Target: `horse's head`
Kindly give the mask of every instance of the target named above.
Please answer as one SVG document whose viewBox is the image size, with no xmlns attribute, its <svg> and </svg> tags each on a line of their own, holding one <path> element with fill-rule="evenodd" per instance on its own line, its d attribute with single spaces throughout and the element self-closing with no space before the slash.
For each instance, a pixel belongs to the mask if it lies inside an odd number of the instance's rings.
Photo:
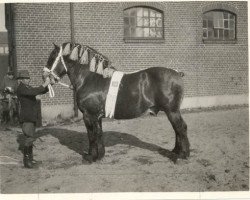
<svg viewBox="0 0 250 200">
<path fill-rule="evenodd" d="M 54 44 L 54 48 L 49 57 L 47 63 L 46 67 L 44 69 L 43 78 L 45 78 L 49 76 L 52 83 L 56 83 L 55 82 L 60 80 L 66 73 L 67 75 L 67 67 L 64 61 L 63 54 L 63 48 L 61 45 L 60 47 Z"/>
</svg>

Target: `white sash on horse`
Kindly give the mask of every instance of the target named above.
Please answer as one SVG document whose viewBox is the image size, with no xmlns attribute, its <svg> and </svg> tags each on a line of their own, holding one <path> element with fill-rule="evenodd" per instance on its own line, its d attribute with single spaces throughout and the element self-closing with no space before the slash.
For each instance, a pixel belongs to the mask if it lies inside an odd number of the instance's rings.
<svg viewBox="0 0 250 200">
<path fill-rule="evenodd" d="M 124 74 L 124 73 L 119 71 L 115 71 L 112 76 L 108 92 L 106 100 L 105 109 L 105 117 L 113 118 L 114 116 L 116 103 L 119 87 L 122 78 Z"/>
</svg>

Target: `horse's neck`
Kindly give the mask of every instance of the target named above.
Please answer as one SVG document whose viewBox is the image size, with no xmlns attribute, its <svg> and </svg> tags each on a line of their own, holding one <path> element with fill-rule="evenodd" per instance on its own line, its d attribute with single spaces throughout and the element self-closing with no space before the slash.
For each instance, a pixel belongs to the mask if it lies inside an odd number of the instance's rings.
<svg viewBox="0 0 250 200">
<path fill-rule="evenodd" d="M 74 64 L 70 63 L 71 67 L 68 70 L 68 76 L 72 85 L 74 86 L 74 88 L 78 89 L 82 84 L 84 80 L 88 74 L 88 67 L 90 66 L 85 65 L 85 66 L 78 64 Z"/>
</svg>

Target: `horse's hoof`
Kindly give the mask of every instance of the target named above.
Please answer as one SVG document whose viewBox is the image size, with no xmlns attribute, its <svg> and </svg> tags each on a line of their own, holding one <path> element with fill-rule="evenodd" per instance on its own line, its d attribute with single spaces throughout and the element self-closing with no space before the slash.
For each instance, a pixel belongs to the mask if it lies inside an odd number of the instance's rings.
<svg viewBox="0 0 250 200">
<path fill-rule="evenodd" d="M 83 157 L 82 163 L 85 164 L 87 160 L 88 165 L 89 164 L 93 163 L 93 159 L 92 155 L 86 154 L 84 154 Z"/>
<path fill-rule="evenodd" d="M 172 151 L 174 153 L 178 155 L 182 152 L 181 151 L 180 148 L 175 147 Z"/>
<path fill-rule="evenodd" d="M 189 152 L 183 151 L 179 153 L 178 152 L 178 157 L 182 159 L 187 159 L 190 155 L 189 151 L 187 151 Z"/>
</svg>

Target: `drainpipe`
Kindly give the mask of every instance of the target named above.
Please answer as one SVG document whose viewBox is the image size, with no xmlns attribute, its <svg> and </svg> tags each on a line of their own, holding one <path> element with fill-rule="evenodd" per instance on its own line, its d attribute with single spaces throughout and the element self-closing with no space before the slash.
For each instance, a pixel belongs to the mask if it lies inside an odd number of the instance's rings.
<svg viewBox="0 0 250 200">
<path fill-rule="evenodd" d="M 75 33 L 74 26 L 74 7 L 73 3 L 70 3 L 70 21 L 71 37 L 71 42 L 74 43 L 75 43 L 75 36 L 74 38 Z M 77 91 L 73 90 L 73 94 L 74 108 L 73 107 L 74 111 L 74 116 L 77 117 L 78 117 L 78 107 L 76 101 L 76 92 Z"/>
<path fill-rule="evenodd" d="M 8 38 L 9 56 L 9 65 L 10 69 L 8 70 L 12 70 L 17 76 L 17 68 L 16 51 L 16 43 L 14 31 L 14 27 L 13 10 L 13 5 L 15 5 L 11 3 L 7 3 L 6 5 L 5 3 L 5 22 L 6 28 L 8 32 Z"/>
</svg>

